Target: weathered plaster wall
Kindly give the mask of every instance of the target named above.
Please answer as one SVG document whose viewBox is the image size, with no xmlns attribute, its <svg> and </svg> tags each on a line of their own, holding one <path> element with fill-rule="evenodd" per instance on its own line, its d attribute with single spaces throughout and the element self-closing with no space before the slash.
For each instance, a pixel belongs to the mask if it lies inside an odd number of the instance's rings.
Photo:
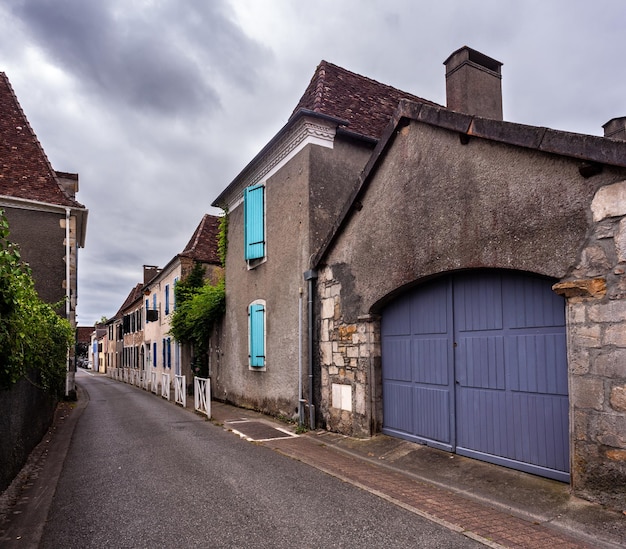
<svg viewBox="0 0 626 549">
<path fill-rule="evenodd" d="M 384 305 L 412 286 L 440 274 L 464 269 L 500 268 L 534 272 L 563 281 L 556 289 L 568 298 L 568 354 L 570 373 L 572 484 L 578 495 L 617 505 L 626 505 L 626 280 L 626 182 L 626 171 L 607 168 L 587 180 L 577 171 L 581 161 L 476 139 L 462 145 L 457 134 L 414 122 L 400 131 L 391 148 L 321 267 L 317 286 L 320 303 L 320 356 L 322 387 L 322 412 L 328 428 L 352 435 L 367 435 L 378 431 L 382 422 L 380 329 L 376 314 Z"/>
<path fill-rule="evenodd" d="M 337 138 L 332 149 L 308 145 L 266 181 L 266 260 L 250 270 L 244 260 L 243 211 L 242 203 L 229 211 L 228 251 L 226 263 L 226 314 L 220 332 L 219 355 L 212 354 L 214 397 L 278 415 L 297 417 L 298 411 L 299 311 L 301 290 L 303 302 L 302 343 L 303 355 L 307 349 L 306 284 L 302 274 L 310 268 L 310 259 L 336 219 L 369 156 L 370 150 Z M 263 371 L 248 369 L 248 321 L 247 310 L 250 303 L 258 299 L 266 301 L 266 367 Z M 307 372 L 304 364 L 303 384 L 306 395 Z"/>
<path fill-rule="evenodd" d="M 6 207 L 5 212 L 9 222 L 10 240 L 19 244 L 22 258 L 31 266 L 36 289 L 42 299 L 49 303 L 56 303 L 65 298 L 65 279 L 66 275 L 65 266 L 65 215 L 54 213 Z"/>
</svg>

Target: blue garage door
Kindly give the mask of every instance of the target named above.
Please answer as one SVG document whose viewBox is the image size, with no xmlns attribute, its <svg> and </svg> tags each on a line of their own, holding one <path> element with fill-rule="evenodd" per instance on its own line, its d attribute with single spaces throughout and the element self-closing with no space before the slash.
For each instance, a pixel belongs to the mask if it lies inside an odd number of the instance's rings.
<svg viewBox="0 0 626 549">
<path fill-rule="evenodd" d="M 569 478 L 568 404 L 564 301 L 551 290 L 551 283 L 545 279 L 526 274 L 502 271 L 480 272 L 460 274 L 431 282 L 398 299 L 384 310 L 382 317 L 383 432 L 457 453 L 567 482 Z"/>
</svg>

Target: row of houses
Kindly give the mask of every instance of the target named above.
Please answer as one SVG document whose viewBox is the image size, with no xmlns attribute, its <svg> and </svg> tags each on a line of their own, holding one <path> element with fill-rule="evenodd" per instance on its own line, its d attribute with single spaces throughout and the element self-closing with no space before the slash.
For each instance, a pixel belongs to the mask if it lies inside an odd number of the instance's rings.
<svg viewBox="0 0 626 549">
<path fill-rule="evenodd" d="M 170 323 L 176 307 L 175 287 L 178 281 L 185 279 L 197 263 L 204 269 L 204 278 L 214 285 L 221 279 L 223 271 L 218 251 L 218 238 L 220 219 L 216 216 L 205 214 L 184 249 L 173 257 L 163 268 L 147 265 L 143 265 L 143 280 L 133 287 L 116 314 L 105 322 L 98 323 L 92 331 L 89 349 L 89 367 L 102 373 L 110 373 L 126 370 L 136 371 L 140 379 L 146 380 L 154 374 L 160 385 L 163 374 L 178 375 L 185 375 L 187 380 L 192 380 L 193 350 L 190 345 L 183 345 L 174 339 L 170 333 Z"/>
<path fill-rule="evenodd" d="M 444 63 L 447 99 L 445 107 L 322 61 L 287 122 L 211 204 L 228 212 L 228 245 L 225 264 L 226 312 L 210 343 L 210 374 L 214 398 L 357 437 L 382 433 L 572 484 L 574 494 L 623 509 L 626 501 L 626 116 L 605 123 L 604 138 L 503 121 L 500 62 L 466 46 L 452 53 Z M 144 309 L 131 324 L 143 331 L 143 344 L 124 339 L 124 360 L 139 365 L 169 361 L 162 331 L 149 336 L 148 309 L 165 307 L 164 288 L 174 282 L 165 271 L 137 288 L 121 313 Z M 157 295 L 154 307 L 147 293 Z"/>
</svg>

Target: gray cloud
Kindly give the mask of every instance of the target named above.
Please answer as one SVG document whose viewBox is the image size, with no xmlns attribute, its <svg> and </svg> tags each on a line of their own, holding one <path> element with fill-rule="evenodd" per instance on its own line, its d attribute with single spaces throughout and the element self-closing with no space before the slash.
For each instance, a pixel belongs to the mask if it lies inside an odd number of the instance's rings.
<svg viewBox="0 0 626 549">
<path fill-rule="evenodd" d="M 115 313 L 133 286 L 141 280 L 143 263 L 163 266 L 184 247 L 204 213 L 213 212 L 210 203 L 287 120 L 321 59 L 440 103 L 445 103 L 444 59 L 454 50 L 466 44 L 502 61 L 505 119 L 512 121 L 600 135 L 601 125 L 613 117 L 626 115 L 626 74 L 621 69 L 626 3 L 620 0 L 590 3 L 586 0 L 520 0 L 516 2 L 485 0 L 421 2 L 402 0 L 357 0 L 297 2 L 290 0 L 6 0 L 0 4 L 0 70 L 6 71 L 19 99 L 55 169 L 80 173 L 79 199 L 90 210 L 86 245 L 79 258 L 79 323 L 87 325 Z"/>
</svg>

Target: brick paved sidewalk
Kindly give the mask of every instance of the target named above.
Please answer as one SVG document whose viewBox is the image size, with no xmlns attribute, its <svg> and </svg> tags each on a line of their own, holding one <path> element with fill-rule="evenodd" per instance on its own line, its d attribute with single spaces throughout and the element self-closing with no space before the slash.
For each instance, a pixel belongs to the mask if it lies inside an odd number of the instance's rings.
<svg viewBox="0 0 626 549">
<path fill-rule="evenodd" d="M 571 549 L 596 548 L 602 546 L 584 542 L 550 527 L 519 518 L 431 484 L 414 479 L 407 475 L 353 456 L 315 439 L 316 433 L 310 433 L 305 436 L 268 441 L 262 443 L 286 455 L 315 467 L 352 484 L 360 487 L 417 514 L 465 535 L 488 546 L 496 548 L 546 548 Z"/>
</svg>

